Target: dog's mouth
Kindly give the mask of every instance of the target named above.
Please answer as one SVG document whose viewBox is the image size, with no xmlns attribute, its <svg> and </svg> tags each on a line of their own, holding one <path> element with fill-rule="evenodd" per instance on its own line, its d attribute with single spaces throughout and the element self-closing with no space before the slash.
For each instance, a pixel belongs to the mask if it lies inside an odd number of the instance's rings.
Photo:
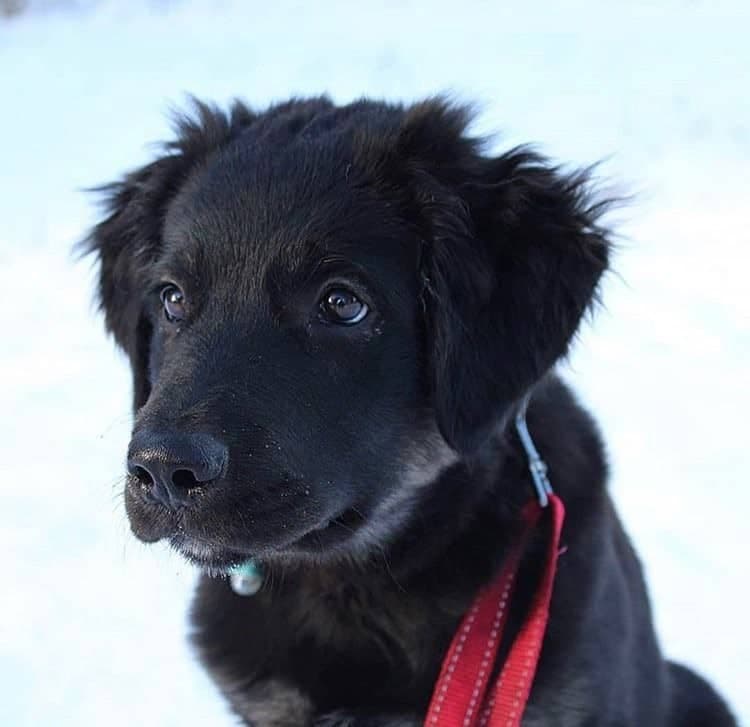
<svg viewBox="0 0 750 727">
<path fill-rule="evenodd" d="M 211 573 L 226 573 L 251 558 L 266 560 L 281 558 L 287 559 L 307 555 L 324 555 L 329 552 L 345 550 L 349 541 L 353 539 L 366 522 L 366 515 L 357 507 L 349 507 L 324 522 L 289 539 L 277 540 L 271 537 L 266 541 L 244 543 L 238 540 L 229 542 L 223 537 L 212 537 L 204 531 L 199 535 L 193 533 L 193 528 L 184 526 L 179 517 L 170 518 L 170 524 L 162 520 L 163 529 L 159 534 L 149 530 L 148 537 L 136 530 L 136 535 L 147 541 L 167 540 L 173 549 L 192 564 Z"/>
<path fill-rule="evenodd" d="M 320 552 L 331 546 L 343 543 L 351 538 L 359 531 L 366 521 L 366 517 L 361 510 L 354 507 L 350 507 L 344 510 L 321 526 L 310 530 L 301 537 L 293 541 L 288 547 L 294 551 L 303 551 Z"/>
<path fill-rule="evenodd" d="M 229 504 L 220 499 L 216 501 L 200 493 L 182 507 L 167 507 L 145 494 L 137 481 L 132 481 L 125 489 L 125 504 L 132 531 L 137 538 L 146 543 L 165 541 L 177 552 L 196 566 L 213 569 L 230 568 L 250 558 L 324 554 L 326 550 L 345 549 L 367 521 L 366 506 L 344 503 L 329 516 L 319 512 L 307 496 L 301 503 L 271 503 L 270 509 L 259 510 L 251 505 Z"/>
</svg>

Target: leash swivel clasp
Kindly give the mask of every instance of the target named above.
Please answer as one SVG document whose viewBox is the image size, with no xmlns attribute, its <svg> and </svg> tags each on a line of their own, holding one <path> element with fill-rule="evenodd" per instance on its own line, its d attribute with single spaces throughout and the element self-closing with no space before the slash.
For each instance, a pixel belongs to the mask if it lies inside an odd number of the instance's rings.
<svg viewBox="0 0 750 727">
<path fill-rule="evenodd" d="M 537 450 L 528 428 L 526 420 L 526 413 L 531 395 L 527 394 L 522 401 L 515 418 L 515 426 L 528 459 L 528 466 L 531 474 L 539 504 L 543 509 L 549 505 L 549 498 L 553 493 L 553 489 L 547 475 L 548 468 L 545 462 Z"/>
</svg>

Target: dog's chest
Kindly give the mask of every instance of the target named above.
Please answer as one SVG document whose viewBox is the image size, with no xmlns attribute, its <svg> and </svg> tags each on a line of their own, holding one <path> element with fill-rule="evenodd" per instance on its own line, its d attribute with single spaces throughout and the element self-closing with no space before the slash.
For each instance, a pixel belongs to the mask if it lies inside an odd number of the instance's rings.
<svg viewBox="0 0 750 727">
<path fill-rule="evenodd" d="M 437 620 L 444 620 L 439 603 L 430 605 L 399 588 L 395 583 L 388 584 L 382 581 L 358 582 L 331 579 L 302 584 L 297 593 L 288 597 L 288 611 L 295 633 L 306 639 L 313 639 L 321 648 L 347 652 L 353 649 L 380 651 L 392 661 L 404 659 L 417 671 L 423 660 L 422 656 L 427 645 L 434 641 L 434 632 L 430 634 L 430 627 Z"/>
<path fill-rule="evenodd" d="M 429 698 L 430 690 L 460 611 L 452 604 L 429 600 L 404 590 L 392 581 L 357 582 L 332 579 L 299 582 L 295 591 L 284 592 L 283 603 L 269 604 L 270 609 L 275 607 L 276 618 L 285 620 L 287 649 L 279 670 L 287 674 L 319 703 L 331 702 L 335 707 L 350 702 L 359 706 L 372 702 L 382 707 L 389 702 L 402 706 L 413 701 L 417 705 Z"/>
</svg>

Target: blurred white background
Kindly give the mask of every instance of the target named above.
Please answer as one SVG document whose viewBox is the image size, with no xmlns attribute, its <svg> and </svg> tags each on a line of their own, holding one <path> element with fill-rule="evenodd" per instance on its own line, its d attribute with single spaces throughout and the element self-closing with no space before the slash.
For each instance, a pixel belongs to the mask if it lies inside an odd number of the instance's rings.
<svg viewBox="0 0 750 727">
<path fill-rule="evenodd" d="M 667 654 L 697 667 L 730 699 L 743 723 L 750 724 L 750 630 L 747 625 L 749 512 L 750 306 L 748 302 L 750 162 L 750 7 L 745 0 L 633 2 L 385 2 L 369 5 L 347 2 L 82 2 L 1 0 L 0 20 L 0 283 L 0 552 L 5 568 L 0 594 L 0 725 L 228 725 L 234 722 L 186 646 L 186 607 L 194 573 L 163 549 L 142 547 L 129 536 L 120 494 L 129 425 L 130 380 L 124 360 L 105 337 L 93 307 L 90 262 L 74 263 L 70 250 L 96 218 L 95 200 L 81 189 L 110 180 L 151 158 L 150 142 L 170 137 L 166 111 L 190 93 L 222 103 L 237 95 L 258 106 L 296 94 L 330 93 L 337 102 L 368 95 L 408 101 L 441 90 L 481 104 L 477 132 L 498 131 L 497 148 L 531 140 L 556 159 L 581 165 L 604 159 L 600 174 L 635 199 L 618 217 L 620 253 L 604 291 L 606 307 L 585 330 L 565 370 L 602 424 L 611 454 L 614 495 L 646 567 L 660 636 Z"/>
</svg>

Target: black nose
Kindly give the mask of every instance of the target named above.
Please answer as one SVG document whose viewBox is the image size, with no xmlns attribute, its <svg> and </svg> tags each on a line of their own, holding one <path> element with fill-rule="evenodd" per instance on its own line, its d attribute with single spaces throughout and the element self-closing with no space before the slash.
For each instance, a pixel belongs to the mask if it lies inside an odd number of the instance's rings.
<svg viewBox="0 0 750 727">
<path fill-rule="evenodd" d="M 208 434 L 165 433 L 145 430 L 135 434 L 130 444 L 127 463 L 129 473 L 138 479 L 152 498 L 166 506 L 175 509 L 187 503 L 190 494 L 195 488 L 205 486 L 221 477 L 226 467 L 228 456 L 227 447 Z"/>
</svg>

